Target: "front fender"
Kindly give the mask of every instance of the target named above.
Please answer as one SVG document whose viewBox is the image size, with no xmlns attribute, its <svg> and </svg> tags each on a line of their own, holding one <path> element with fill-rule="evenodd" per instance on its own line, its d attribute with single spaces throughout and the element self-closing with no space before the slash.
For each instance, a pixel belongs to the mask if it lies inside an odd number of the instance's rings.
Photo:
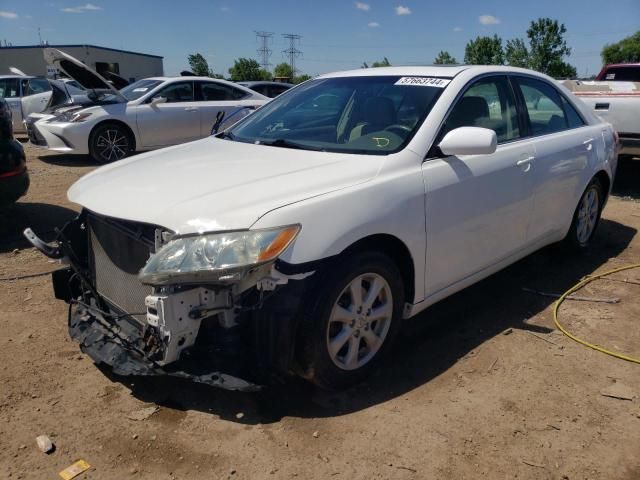
<svg viewBox="0 0 640 480">
<path fill-rule="evenodd" d="M 302 229 L 295 241 L 280 257 L 282 261 L 292 264 L 313 262 L 340 254 L 356 242 L 372 235 L 385 234 L 398 238 L 408 249 L 414 262 L 416 303 L 424 298 L 424 271 L 426 247 L 425 194 L 419 162 L 411 161 L 405 167 L 386 174 L 382 172 L 374 179 L 365 183 L 281 207 L 265 214 L 251 227 L 256 229 L 298 223 L 302 225 Z"/>
</svg>

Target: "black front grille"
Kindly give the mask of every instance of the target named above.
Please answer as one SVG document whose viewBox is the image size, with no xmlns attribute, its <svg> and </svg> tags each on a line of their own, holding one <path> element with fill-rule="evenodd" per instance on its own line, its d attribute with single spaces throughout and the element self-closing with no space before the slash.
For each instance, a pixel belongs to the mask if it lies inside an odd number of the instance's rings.
<svg viewBox="0 0 640 480">
<path fill-rule="evenodd" d="M 151 293 L 151 288 L 141 283 L 138 279 L 138 273 L 154 250 L 153 243 L 155 228 L 151 226 L 130 222 L 120 221 L 94 215 L 89 215 L 90 261 L 95 288 L 107 301 L 122 311 L 130 314 L 139 320 L 143 320 L 146 312 L 145 297 Z"/>
</svg>

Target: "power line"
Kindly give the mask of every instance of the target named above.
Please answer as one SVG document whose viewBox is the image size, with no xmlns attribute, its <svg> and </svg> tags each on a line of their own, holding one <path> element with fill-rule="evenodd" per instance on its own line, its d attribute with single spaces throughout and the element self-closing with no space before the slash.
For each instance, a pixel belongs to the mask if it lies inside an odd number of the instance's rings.
<svg viewBox="0 0 640 480">
<path fill-rule="evenodd" d="M 272 41 L 273 33 L 264 31 L 255 31 L 256 37 L 261 43 L 261 47 L 256 51 L 261 59 L 261 64 L 264 69 L 268 71 L 270 66 L 269 59 L 273 51 L 269 47 L 269 43 Z"/>
<path fill-rule="evenodd" d="M 296 48 L 296 44 L 300 44 L 301 35 L 295 34 L 283 34 L 282 36 L 289 41 L 289 49 L 283 50 L 283 54 L 289 59 L 289 64 L 291 68 L 292 74 L 294 77 L 296 73 L 296 59 L 302 55 L 302 51 Z"/>
</svg>

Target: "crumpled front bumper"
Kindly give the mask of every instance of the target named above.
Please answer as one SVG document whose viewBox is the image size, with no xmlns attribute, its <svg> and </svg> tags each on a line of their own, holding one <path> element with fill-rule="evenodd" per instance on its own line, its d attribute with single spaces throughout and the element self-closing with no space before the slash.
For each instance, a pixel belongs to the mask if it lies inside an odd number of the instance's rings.
<svg viewBox="0 0 640 480">
<path fill-rule="evenodd" d="M 92 358 L 96 364 L 104 364 L 109 366 L 116 375 L 160 376 L 167 375 L 189 379 L 193 381 L 229 390 L 243 391 L 248 392 L 260 390 L 261 386 L 230 375 L 215 371 L 189 371 L 189 366 L 180 361 L 171 364 L 170 368 L 162 367 L 145 357 L 137 345 L 140 341 L 140 334 L 133 321 L 129 320 L 125 316 L 107 321 L 99 312 L 84 305 L 77 305 L 70 308 L 69 319 L 69 333 L 72 339 L 79 342 L 81 350 Z"/>
</svg>

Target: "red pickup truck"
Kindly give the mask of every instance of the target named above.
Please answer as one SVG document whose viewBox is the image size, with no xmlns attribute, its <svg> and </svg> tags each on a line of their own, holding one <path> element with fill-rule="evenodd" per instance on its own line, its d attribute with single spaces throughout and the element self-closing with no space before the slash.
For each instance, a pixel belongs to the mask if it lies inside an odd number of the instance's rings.
<svg viewBox="0 0 640 480">
<path fill-rule="evenodd" d="M 596 77 L 596 81 L 619 81 L 640 82 L 640 63 L 628 63 L 626 64 L 612 64 L 604 66 L 600 72 Z"/>
</svg>

